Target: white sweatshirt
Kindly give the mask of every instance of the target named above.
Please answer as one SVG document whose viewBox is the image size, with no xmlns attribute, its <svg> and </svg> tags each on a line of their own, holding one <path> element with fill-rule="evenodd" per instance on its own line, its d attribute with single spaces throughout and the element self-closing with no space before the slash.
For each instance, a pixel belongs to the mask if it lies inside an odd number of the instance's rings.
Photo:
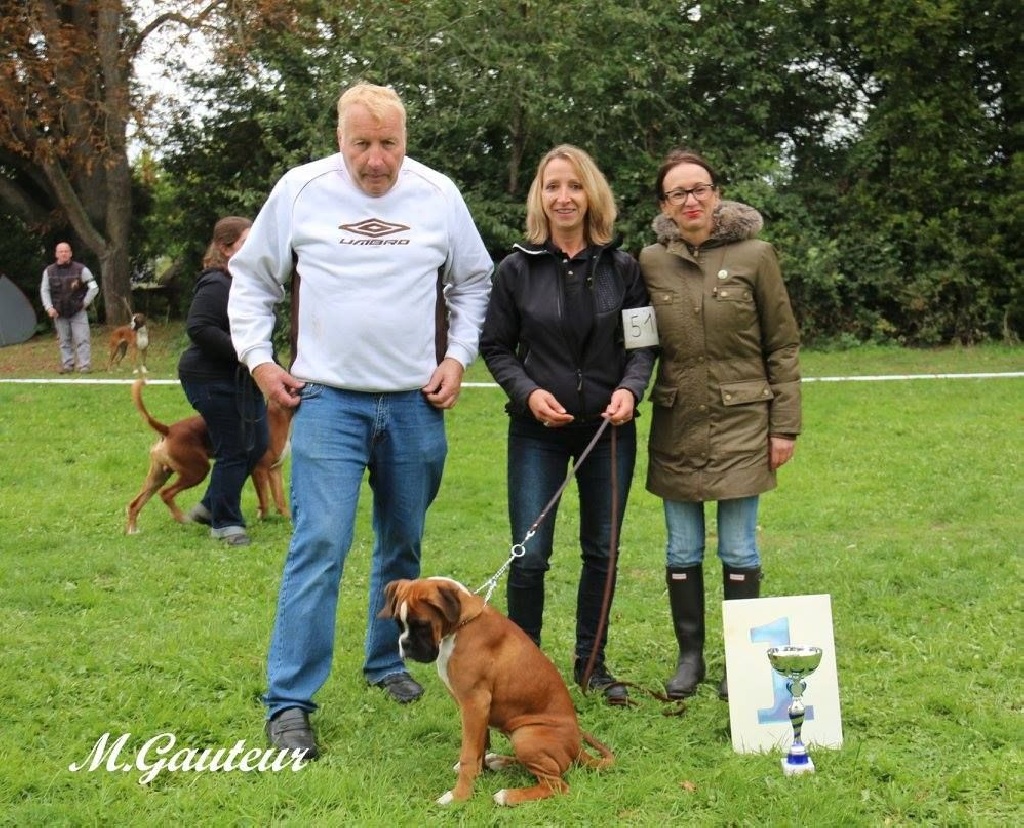
<svg viewBox="0 0 1024 828">
<path fill-rule="evenodd" d="M 299 323 L 297 349 L 291 373 L 299 379 L 345 389 L 378 392 L 412 390 L 424 386 L 437 365 L 435 350 L 435 310 L 438 270 L 443 267 L 450 326 L 446 355 L 466 366 L 477 356 L 479 335 L 489 298 L 492 262 L 459 191 L 449 178 L 406 157 L 395 185 L 384 196 L 368 196 L 352 182 L 339 152 L 329 157 L 290 170 L 279 180 L 256 218 L 244 245 L 230 260 L 232 279 L 228 308 L 232 340 L 240 359 L 251 369 L 271 360 L 274 305 L 282 300 L 294 266 L 299 276 Z"/>
</svg>

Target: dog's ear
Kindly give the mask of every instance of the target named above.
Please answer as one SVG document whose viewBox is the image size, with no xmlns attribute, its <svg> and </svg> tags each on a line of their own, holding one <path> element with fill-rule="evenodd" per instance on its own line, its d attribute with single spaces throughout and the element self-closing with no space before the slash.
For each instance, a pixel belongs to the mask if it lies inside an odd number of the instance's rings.
<svg viewBox="0 0 1024 828">
<path fill-rule="evenodd" d="M 405 579 L 390 581 L 385 587 L 385 601 L 384 605 L 378 614 L 378 618 L 392 618 L 396 617 L 397 608 L 403 588 L 409 582 Z"/>
<path fill-rule="evenodd" d="M 436 607 L 449 625 L 456 625 L 460 619 L 462 608 L 460 594 L 461 590 L 455 585 L 444 583 L 439 586 L 438 593 L 440 600 Z"/>
</svg>

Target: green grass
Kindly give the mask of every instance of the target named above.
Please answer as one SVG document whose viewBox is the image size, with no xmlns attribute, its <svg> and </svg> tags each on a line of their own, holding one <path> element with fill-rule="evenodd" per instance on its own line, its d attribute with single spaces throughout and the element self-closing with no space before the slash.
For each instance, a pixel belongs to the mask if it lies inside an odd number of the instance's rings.
<svg viewBox="0 0 1024 828">
<path fill-rule="evenodd" d="M 127 385 L 0 385 L 0 641 L 3 647 L 4 724 L 0 732 L 0 824 L 20 825 L 670 825 L 1011 825 L 1024 821 L 1024 681 L 1021 652 L 1024 503 L 1024 378 L 805 384 L 805 436 L 762 507 L 763 595 L 832 594 L 845 743 L 839 751 L 815 750 L 816 775 L 783 779 L 776 756 L 732 753 L 726 706 L 714 695 L 722 664 L 719 588 L 710 587 L 708 681 L 679 717 L 668 717 L 654 700 L 617 710 L 571 688 L 583 727 L 614 748 L 618 764 L 607 772 L 570 771 L 568 796 L 512 810 L 497 809 L 489 796 L 499 788 L 527 781 L 520 774 L 483 775 L 472 802 L 444 809 L 432 803 L 451 786 L 459 741 L 458 714 L 430 664 L 410 666 L 428 692 L 417 705 L 396 707 L 360 678 L 369 554 L 368 495 L 343 585 L 334 668 L 314 719 L 326 756 L 296 773 L 163 773 L 141 786 L 138 772 L 72 771 L 101 735 L 131 733 L 128 754 L 159 733 L 174 733 L 178 748 L 261 747 L 264 659 L 290 526 L 279 518 L 255 524 L 255 497 L 248 487 L 243 502 L 255 544 L 247 549 L 222 549 L 197 525 L 176 525 L 159 499 L 142 510 L 139 536 L 123 535 L 124 506 L 141 485 L 153 436 L 131 406 Z M 450 456 L 443 490 L 428 519 L 423 573 L 452 575 L 476 589 L 507 559 L 502 396 L 495 388 L 467 388 L 449 419 Z M 623 532 L 620 579 L 608 647 L 610 666 L 623 678 L 656 689 L 674 666 L 674 648 L 663 584 L 663 529 L 659 501 L 644 491 L 642 458 Z M 1024 350 L 1008 348 L 901 351 L 880 348 L 804 355 L 805 376 L 1022 370 Z M 559 523 L 545 627 L 545 650 L 568 676 L 578 562 L 574 489 L 569 488 Z M 150 385 L 145 401 L 165 421 L 191 413 L 178 386 Z M 150 367 L 155 377 L 173 378 L 173 348 Z M 195 489 L 179 498 L 185 509 L 200 498 Z M 487 380 L 478 365 L 468 379 Z M 493 601 L 504 606 L 503 584 Z"/>
</svg>

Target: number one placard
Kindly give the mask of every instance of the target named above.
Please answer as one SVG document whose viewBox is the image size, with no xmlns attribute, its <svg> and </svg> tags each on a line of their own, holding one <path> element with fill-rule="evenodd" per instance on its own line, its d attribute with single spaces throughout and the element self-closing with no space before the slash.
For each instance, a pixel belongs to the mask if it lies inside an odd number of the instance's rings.
<svg viewBox="0 0 1024 828">
<path fill-rule="evenodd" d="M 789 645 L 818 647 L 823 650 L 821 663 L 809 679 L 803 697 L 805 709 L 802 737 L 805 744 L 833 748 L 842 746 L 842 727 L 830 595 L 811 595 L 724 601 L 722 607 L 726 661 L 728 674 L 730 725 L 734 750 L 740 754 L 786 749 L 794 737 L 788 712 L 792 697 L 786 686 L 786 680 L 773 670 L 766 653 L 770 648 Z"/>
</svg>

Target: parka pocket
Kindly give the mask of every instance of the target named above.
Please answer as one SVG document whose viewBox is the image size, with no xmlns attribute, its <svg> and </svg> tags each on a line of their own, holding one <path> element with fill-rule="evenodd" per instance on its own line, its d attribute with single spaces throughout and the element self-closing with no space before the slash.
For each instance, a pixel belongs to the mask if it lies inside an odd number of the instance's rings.
<svg viewBox="0 0 1024 828">
<path fill-rule="evenodd" d="M 774 394 L 768 382 L 763 379 L 759 379 L 720 384 L 723 405 L 730 406 L 769 402 L 774 398 Z"/>
<path fill-rule="evenodd" d="M 714 296 L 718 301 L 727 302 L 745 303 L 752 304 L 754 301 L 753 294 L 749 287 L 737 285 L 726 287 L 716 287 L 714 291 Z"/>
<path fill-rule="evenodd" d="M 661 385 L 656 384 L 652 389 L 650 397 L 652 404 L 657 407 L 673 408 L 679 390 L 675 386 Z"/>
</svg>

